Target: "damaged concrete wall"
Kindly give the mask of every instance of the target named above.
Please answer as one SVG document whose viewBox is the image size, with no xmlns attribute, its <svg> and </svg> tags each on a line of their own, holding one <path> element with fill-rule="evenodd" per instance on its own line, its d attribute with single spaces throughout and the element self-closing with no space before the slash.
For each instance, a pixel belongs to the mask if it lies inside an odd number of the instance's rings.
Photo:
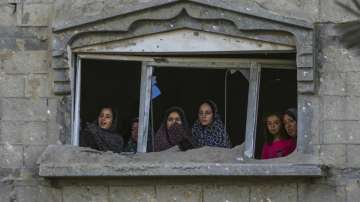
<svg viewBox="0 0 360 202">
<path fill-rule="evenodd" d="M 125 12 L 130 9 L 141 9 L 149 5 L 169 3 L 176 0 L 161 0 L 157 1 L 143 0 L 132 1 L 128 0 L 93 0 L 89 1 L 75 0 L 37 0 L 7 1 L 0 1 L 0 201 L 24 201 L 28 202 L 53 201 L 57 202 L 78 201 L 165 201 L 291 201 L 358 201 L 360 193 L 360 146 L 359 122 L 360 118 L 360 57 L 341 47 L 337 40 L 333 22 L 355 19 L 330 1 L 312 0 L 258 0 L 254 1 L 236 0 L 223 2 L 235 8 L 240 5 L 245 5 L 245 9 L 265 9 L 277 14 L 306 20 L 316 24 L 317 44 L 318 89 L 315 95 L 308 96 L 316 110 L 314 121 L 312 127 L 313 138 L 310 143 L 316 149 L 315 154 L 323 164 L 329 166 L 328 176 L 320 178 L 288 177 L 230 177 L 200 177 L 122 178 L 62 179 L 50 180 L 39 177 L 37 159 L 49 144 L 62 144 L 66 142 L 64 134 L 69 133 L 64 125 L 69 125 L 70 117 L 63 113 L 69 105 L 69 97 L 54 96 L 52 80 L 56 76 L 51 68 L 52 52 L 52 26 L 88 18 L 111 15 L 114 11 Z M 351 0 L 345 1 L 350 4 Z"/>
</svg>

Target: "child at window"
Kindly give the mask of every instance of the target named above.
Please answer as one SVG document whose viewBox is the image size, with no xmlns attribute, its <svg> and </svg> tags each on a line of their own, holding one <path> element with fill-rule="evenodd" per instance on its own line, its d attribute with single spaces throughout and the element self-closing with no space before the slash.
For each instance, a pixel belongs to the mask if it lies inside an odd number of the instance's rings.
<svg viewBox="0 0 360 202">
<path fill-rule="evenodd" d="M 265 118 L 265 139 L 266 141 L 263 147 L 261 159 L 268 159 L 282 157 L 286 156 L 292 152 L 293 152 L 296 146 L 294 139 L 290 138 L 286 133 L 284 129 L 281 116 L 277 114 L 274 113 L 269 115 Z"/>
</svg>

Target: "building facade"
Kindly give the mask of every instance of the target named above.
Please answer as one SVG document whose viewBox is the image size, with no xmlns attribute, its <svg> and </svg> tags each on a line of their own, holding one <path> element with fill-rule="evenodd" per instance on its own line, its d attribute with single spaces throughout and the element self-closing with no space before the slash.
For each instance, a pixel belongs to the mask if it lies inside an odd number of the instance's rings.
<svg viewBox="0 0 360 202">
<path fill-rule="evenodd" d="M 54 201 L 58 202 L 79 201 L 210 201 L 358 201 L 359 192 L 360 144 L 359 124 L 360 118 L 360 74 L 358 68 L 360 57 L 340 44 L 335 24 L 357 19 L 332 1 L 294 1 L 253 1 L 159 0 L 155 1 L 135 0 L 90 1 L 11 0 L 0 3 L 0 201 Z M 248 81 L 247 103 L 245 107 L 243 140 L 232 149 L 204 148 L 184 152 L 170 151 L 155 153 L 145 153 L 150 112 L 151 77 L 158 68 L 171 69 L 175 67 L 212 69 L 229 69 L 241 72 Z M 78 147 L 78 134 L 84 109 L 91 109 L 90 101 L 81 93 L 84 89 L 95 87 L 81 81 L 96 82 L 84 76 L 92 64 L 85 62 L 95 60 L 112 65 L 129 65 L 128 61 L 137 62 L 132 69 L 139 68 L 140 81 L 137 108 L 140 120 L 138 154 L 117 154 Z M 296 76 L 292 80 L 296 88 L 295 97 L 298 113 L 298 135 L 296 151 L 288 157 L 269 160 L 257 160 L 257 133 L 259 122 L 258 113 L 261 109 L 261 79 L 266 69 L 276 69 L 279 73 L 292 69 Z M 100 65 L 94 65 L 97 72 L 108 71 Z M 351 0 L 346 4 L 355 7 Z"/>
</svg>

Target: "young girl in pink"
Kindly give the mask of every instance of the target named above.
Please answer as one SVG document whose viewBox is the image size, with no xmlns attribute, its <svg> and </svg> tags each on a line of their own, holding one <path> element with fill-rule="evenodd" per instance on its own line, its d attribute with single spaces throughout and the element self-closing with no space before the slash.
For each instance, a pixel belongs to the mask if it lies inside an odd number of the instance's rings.
<svg viewBox="0 0 360 202">
<path fill-rule="evenodd" d="M 283 126 L 282 120 L 280 115 L 276 114 L 271 114 L 265 118 L 265 137 L 266 141 L 264 145 L 262 150 L 262 154 L 261 158 L 264 159 L 268 159 L 282 157 L 286 156 L 291 153 L 295 150 L 296 144 L 293 138 L 290 138 L 286 133 Z"/>
</svg>

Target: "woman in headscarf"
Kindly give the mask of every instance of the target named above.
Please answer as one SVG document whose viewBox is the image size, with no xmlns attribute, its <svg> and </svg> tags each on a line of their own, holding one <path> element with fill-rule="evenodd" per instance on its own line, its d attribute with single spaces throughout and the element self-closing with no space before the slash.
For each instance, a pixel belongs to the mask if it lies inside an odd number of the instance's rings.
<svg viewBox="0 0 360 202">
<path fill-rule="evenodd" d="M 294 108 L 288 108 L 284 113 L 283 118 L 283 122 L 286 133 L 292 138 L 296 141 L 297 137 L 297 110 Z"/>
<path fill-rule="evenodd" d="M 116 153 L 120 153 L 123 149 L 124 142 L 123 138 L 120 134 L 116 132 L 117 128 L 117 115 L 115 111 L 112 107 L 103 107 L 100 111 L 97 119 L 92 123 L 87 123 L 83 130 L 81 132 L 80 146 L 90 147 L 97 150 L 104 151 L 112 151 Z"/>
<path fill-rule="evenodd" d="M 230 139 L 228 135 L 218 112 L 216 104 L 212 100 L 207 100 L 202 102 L 199 108 L 198 114 L 198 118 L 195 122 L 192 128 L 192 135 L 197 147 L 208 146 L 219 147 L 230 148 L 231 144 Z"/>
<path fill-rule="evenodd" d="M 189 149 L 194 148 L 193 142 L 187 120 L 184 111 L 179 107 L 171 107 L 166 111 L 164 119 L 160 127 L 156 133 L 154 139 L 154 151 L 156 152 L 165 150 L 177 145 L 179 146 L 180 150 L 184 151 Z"/>
</svg>

